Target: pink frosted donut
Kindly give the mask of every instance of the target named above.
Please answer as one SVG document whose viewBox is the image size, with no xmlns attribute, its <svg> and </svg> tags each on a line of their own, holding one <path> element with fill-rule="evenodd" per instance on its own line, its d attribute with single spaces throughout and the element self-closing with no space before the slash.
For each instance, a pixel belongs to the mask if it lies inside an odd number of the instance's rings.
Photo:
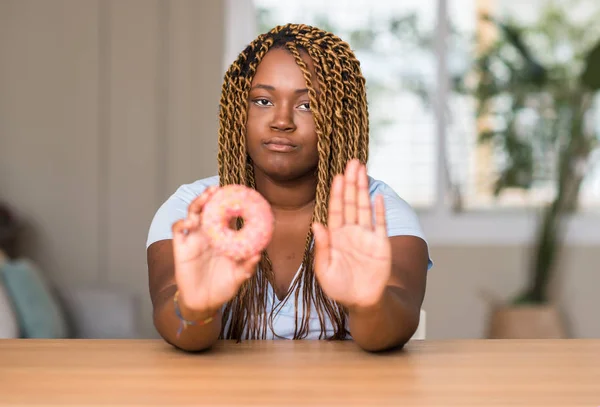
<svg viewBox="0 0 600 407">
<path fill-rule="evenodd" d="M 262 251 L 268 244 L 272 236 L 274 225 L 274 219 L 270 205 L 256 190 L 240 185 L 226 185 L 217 190 L 205 205 L 202 211 L 201 218 L 202 229 L 208 236 L 214 249 L 236 260 L 246 259 Z M 230 221 L 238 217 L 244 218 L 244 224 L 241 230 L 234 230 L 230 228 Z"/>
</svg>

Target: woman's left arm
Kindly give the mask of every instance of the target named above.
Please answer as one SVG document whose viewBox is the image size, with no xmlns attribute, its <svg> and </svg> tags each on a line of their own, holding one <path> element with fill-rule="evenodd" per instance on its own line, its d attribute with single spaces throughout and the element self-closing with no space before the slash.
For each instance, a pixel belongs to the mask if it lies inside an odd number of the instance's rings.
<svg viewBox="0 0 600 407">
<path fill-rule="evenodd" d="M 410 339 L 418 327 L 421 307 L 425 293 L 427 271 L 429 264 L 427 243 L 419 237 L 410 235 L 388 237 L 385 203 L 382 195 L 376 196 L 373 206 L 370 197 L 366 168 L 355 159 L 348 163 L 344 174 L 335 176 L 332 183 L 328 210 L 328 226 L 316 222 L 313 226 L 315 241 L 315 274 L 324 292 L 348 310 L 350 332 L 355 342 L 365 350 L 376 351 L 402 346 Z M 401 231 L 396 227 L 394 233 Z"/>
<path fill-rule="evenodd" d="M 361 348 L 371 351 L 378 351 L 403 346 L 414 334 L 418 328 L 421 307 L 423 302 L 426 289 L 427 268 L 429 259 L 427 245 L 421 238 L 413 236 L 393 236 L 389 238 L 391 246 L 391 272 L 389 281 L 377 303 L 367 307 L 353 307 L 349 309 L 349 329 L 354 340 Z"/>
</svg>

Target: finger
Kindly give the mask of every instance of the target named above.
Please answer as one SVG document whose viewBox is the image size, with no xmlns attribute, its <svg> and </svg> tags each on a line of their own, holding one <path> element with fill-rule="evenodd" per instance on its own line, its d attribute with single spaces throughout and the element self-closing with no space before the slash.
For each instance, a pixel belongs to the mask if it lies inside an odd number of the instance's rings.
<svg viewBox="0 0 600 407">
<path fill-rule="evenodd" d="M 358 202 L 358 225 L 371 229 L 373 229 L 373 219 L 371 202 L 369 194 L 369 189 L 367 173 L 365 165 L 361 165 L 358 175 L 358 182 L 357 180 L 358 188 L 357 196 Z"/>
<path fill-rule="evenodd" d="M 187 252 L 186 247 L 195 246 L 200 250 L 206 243 L 202 234 L 198 233 L 199 225 L 199 220 L 195 220 L 186 218 L 185 219 L 181 219 L 175 222 L 172 227 L 173 237 L 173 253 L 175 261 L 186 261 L 187 255 L 182 253 Z"/>
<path fill-rule="evenodd" d="M 356 160 L 352 160 L 348 162 L 344 176 L 344 200 L 343 204 L 344 212 L 344 223 L 349 225 L 357 223 L 357 183 L 359 166 L 359 162 Z"/>
<path fill-rule="evenodd" d="M 384 200 L 382 195 L 377 195 L 375 199 L 375 210 L 376 228 L 376 232 L 383 235 L 387 236 L 387 231 L 385 211 L 385 205 Z"/>
<path fill-rule="evenodd" d="M 334 177 L 331 188 L 329 200 L 328 215 L 328 225 L 330 229 L 335 229 L 341 227 L 344 221 L 343 216 L 343 184 L 344 180 L 342 175 L 339 174 Z"/>
<path fill-rule="evenodd" d="M 194 199 L 188 207 L 188 218 L 199 218 L 203 208 L 208 201 L 217 190 L 219 188 L 216 186 L 210 186 L 203 191 L 198 197 Z"/>
<path fill-rule="evenodd" d="M 181 241 L 185 241 L 188 237 L 190 233 L 197 229 L 199 223 L 197 219 L 183 218 L 185 219 L 180 219 L 173 224 L 172 228 L 173 238 Z"/>
<path fill-rule="evenodd" d="M 330 244 L 329 233 L 326 227 L 319 223 L 314 223 L 312 226 L 314 236 L 315 244 L 315 251 L 314 262 L 315 260 L 314 271 L 318 279 L 320 273 L 322 273 L 328 268 L 330 259 L 329 255 L 330 251 Z"/>
</svg>

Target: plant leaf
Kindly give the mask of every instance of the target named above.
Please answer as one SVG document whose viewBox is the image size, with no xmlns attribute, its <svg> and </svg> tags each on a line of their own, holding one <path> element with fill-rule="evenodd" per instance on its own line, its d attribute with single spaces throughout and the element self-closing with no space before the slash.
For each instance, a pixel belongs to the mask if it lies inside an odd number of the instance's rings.
<svg viewBox="0 0 600 407">
<path fill-rule="evenodd" d="M 478 136 L 478 142 L 482 144 L 492 141 L 497 135 L 497 131 L 487 130 L 486 131 L 482 131 Z"/>
<path fill-rule="evenodd" d="M 592 49 L 587 55 L 585 62 L 586 63 L 584 71 L 581 77 L 581 81 L 583 85 L 589 88 L 594 91 L 600 90 L 600 40 Z"/>
<path fill-rule="evenodd" d="M 494 23 L 503 33 L 508 42 L 517 50 L 526 63 L 525 72 L 524 72 L 528 80 L 533 84 L 539 86 L 543 86 L 546 82 L 548 76 L 546 68 L 538 61 L 536 59 L 528 46 L 523 39 L 522 29 L 510 24 L 498 21 L 492 17 L 486 15 L 484 20 Z"/>
</svg>

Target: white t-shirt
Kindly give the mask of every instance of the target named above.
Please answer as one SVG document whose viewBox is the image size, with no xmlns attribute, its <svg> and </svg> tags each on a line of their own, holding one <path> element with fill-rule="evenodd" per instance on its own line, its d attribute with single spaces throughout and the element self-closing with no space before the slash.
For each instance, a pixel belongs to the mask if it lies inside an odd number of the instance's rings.
<svg viewBox="0 0 600 407">
<path fill-rule="evenodd" d="M 189 204 L 209 186 L 219 186 L 218 175 L 180 186 L 161 206 L 156 213 L 151 223 L 146 243 L 146 247 L 159 240 L 172 239 L 172 224 L 178 220 L 186 217 Z M 393 189 L 383 182 L 369 177 L 369 191 L 372 201 L 377 194 L 382 194 L 384 198 L 388 236 L 409 235 L 419 237 L 426 241 L 416 214 L 410 205 L 398 196 Z M 281 301 L 276 297 L 272 286 L 267 301 L 267 310 L 268 314 L 274 307 L 279 310 L 274 317 L 273 324 L 274 332 L 268 332 L 268 339 L 286 338 L 290 339 L 294 337 L 295 326 L 294 322 L 295 314 L 294 296 L 292 295 Z M 313 303 L 311 312 L 310 331 L 306 339 L 318 339 L 321 332 L 320 323 Z M 331 322 L 326 320 L 326 335 L 330 336 L 333 332 Z M 302 320 L 301 310 L 302 306 L 301 302 L 297 305 L 299 310 L 298 321 Z M 428 269 L 434 264 L 429 260 Z M 299 268 L 294 279 L 298 277 Z M 299 301 L 302 301 L 301 295 Z"/>
</svg>

